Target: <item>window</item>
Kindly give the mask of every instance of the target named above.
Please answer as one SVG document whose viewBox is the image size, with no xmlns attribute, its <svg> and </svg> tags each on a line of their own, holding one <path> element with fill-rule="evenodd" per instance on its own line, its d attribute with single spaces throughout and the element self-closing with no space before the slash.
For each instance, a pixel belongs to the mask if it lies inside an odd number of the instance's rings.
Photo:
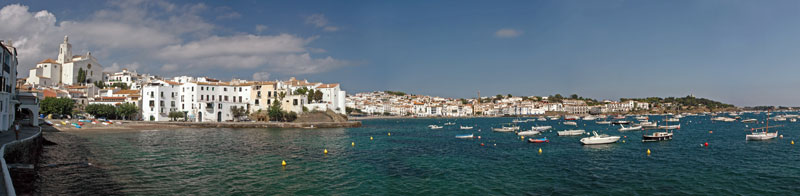
<svg viewBox="0 0 800 196">
<path fill-rule="evenodd" d="M 202 95 L 201 94 L 200 99 L 201 101 L 204 100 Z"/>
<path fill-rule="evenodd" d="M 272 97 L 272 92 L 270 91 L 268 91 L 268 97 Z"/>
<path fill-rule="evenodd" d="M 224 90 L 226 93 L 227 89 L 228 88 L 223 88 L 223 92 Z"/>
<path fill-rule="evenodd" d="M 191 89 L 192 93 L 194 91 L 194 87 L 192 85 Z"/>
<path fill-rule="evenodd" d="M 213 96 L 211 96 L 211 100 L 214 101 L 215 99 L 215 97 Z"/>
<path fill-rule="evenodd" d="M 150 102 L 149 100 L 149 105 L 150 107 L 154 107 L 155 105 L 154 106 L 155 103 L 152 99 Z"/>
<path fill-rule="evenodd" d="M 242 87 L 239 87 L 239 92 L 242 92 Z"/>
<path fill-rule="evenodd" d="M 223 105 L 224 104 L 219 103 L 221 104 L 218 104 L 218 109 L 222 109 Z"/>
<path fill-rule="evenodd" d="M 160 95 L 163 99 L 164 95 L 164 92 L 160 92 Z"/>
<path fill-rule="evenodd" d="M 259 101 L 257 98 L 254 103 L 255 105 L 259 105 Z"/>
<path fill-rule="evenodd" d="M 171 101 L 171 107 L 175 107 L 175 101 Z"/>
<path fill-rule="evenodd" d="M 222 95 L 219 95 L 218 99 L 221 101 L 223 100 Z M 226 98 L 226 100 L 227 100 L 227 99 Z"/>
<path fill-rule="evenodd" d="M 260 98 L 261 96 L 261 91 L 257 91 L 257 98 Z"/>
<path fill-rule="evenodd" d="M 224 96 L 224 100 L 227 101 L 228 101 L 228 96 Z"/>
<path fill-rule="evenodd" d="M 293 99 L 293 105 L 298 105 L 298 99 Z"/>
<path fill-rule="evenodd" d="M 239 96 L 239 101 L 241 104 L 242 100 L 242 96 Z"/>
<path fill-rule="evenodd" d="M 268 99 L 268 105 L 271 105 L 271 101 L 272 100 Z"/>
</svg>

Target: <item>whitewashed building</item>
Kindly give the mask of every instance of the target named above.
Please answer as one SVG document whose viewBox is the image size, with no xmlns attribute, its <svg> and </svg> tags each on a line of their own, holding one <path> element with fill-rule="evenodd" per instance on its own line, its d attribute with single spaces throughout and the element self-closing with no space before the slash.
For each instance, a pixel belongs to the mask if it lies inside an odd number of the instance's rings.
<svg viewBox="0 0 800 196">
<path fill-rule="evenodd" d="M 92 83 L 96 81 L 103 81 L 105 74 L 102 73 L 103 67 L 88 51 L 85 55 L 72 55 L 72 48 L 67 36 L 65 36 L 64 41 L 59 48 L 57 59 L 54 61 L 51 59 L 47 59 L 37 64 L 37 67 L 30 70 L 29 76 L 26 81 L 26 84 L 37 85 L 45 85 L 45 83 L 50 83 L 46 85 L 53 86 L 61 84 L 70 85 L 82 83 Z M 79 72 L 84 72 L 85 74 L 86 81 L 78 81 Z"/>
<path fill-rule="evenodd" d="M 0 66 L 2 66 L 2 70 L 0 72 L 0 130 L 7 131 L 13 124 L 15 119 L 16 105 L 20 103 L 17 99 L 17 91 L 15 90 L 17 74 L 16 76 L 18 63 L 17 54 L 17 50 L 8 42 L 2 42 L 0 45 Z M 38 115 L 38 109 L 35 110 L 36 114 L 31 115 Z"/>
</svg>

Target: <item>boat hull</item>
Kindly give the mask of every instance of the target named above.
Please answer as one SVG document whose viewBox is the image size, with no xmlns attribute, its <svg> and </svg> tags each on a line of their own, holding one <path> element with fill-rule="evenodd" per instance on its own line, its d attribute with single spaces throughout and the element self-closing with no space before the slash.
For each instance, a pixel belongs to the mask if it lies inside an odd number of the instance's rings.
<svg viewBox="0 0 800 196">
<path fill-rule="evenodd" d="M 620 138 L 620 136 L 609 136 L 607 137 L 598 138 L 596 137 L 591 137 L 583 138 L 580 140 L 582 144 L 587 145 L 607 144 L 613 143 L 617 142 Z"/>
<path fill-rule="evenodd" d="M 666 135 L 656 135 L 658 136 L 650 135 L 643 135 L 643 142 L 652 142 L 663 141 L 672 140 L 673 135 L 672 134 L 668 134 Z"/>
</svg>

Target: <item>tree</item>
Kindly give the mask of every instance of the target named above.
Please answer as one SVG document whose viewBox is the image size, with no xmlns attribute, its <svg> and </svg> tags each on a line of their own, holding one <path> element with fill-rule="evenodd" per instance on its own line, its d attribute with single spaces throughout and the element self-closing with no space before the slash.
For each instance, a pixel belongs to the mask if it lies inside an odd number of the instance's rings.
<svg viewBox="0 0 800 196">
<path fill-rule="evenodd" d="M 133 115 L 138 113 L 139 110 L 137 106 L 133 103 L 123 103 L 116 108 L 116 112 L 119 117 L 121 117 L 126 120 L 132 119 L 132 117 Z"/>
<path fill-rule="evenodd" d="M 314 100 L 318 102 L 322 100 L 323 96 L 323 95 L 322 91 L 315 91 L 314 94 Z"/>
<path fill-rule="evenodd" d="M 41 112 L 43 114 L 66 115 L 71 114 L 74 106 L 74 101 L 69 98 L 56 98 L 48 97 L 40 102 Z"/>
<path fill-rule="evenodd" d="M 172 119 L 173 121 L 177 121 L 178 118 L 184 118 L 184 113 L 179 111 L 172 111 L 168 113 L 168 117 Z"/>
<path fill-rule="evenodd" d="M 310 89 L 307 94 L 307 103 L 312 103 L 312 100 L 313 102 L 315 97 L 314 94 L 315 96 L 315 91 L 314 89 Z"/>
<path fill-rule="evenodd" d="M 111 87 L 115 88 L 119 88 L 123 90 L 128 90 L 129 88 L 129 86 L 127 84 L 119 82 L 118 82 L 111 84 Z"/>
<path fill-rule="evenodd" d="M 281 105 L 280 100 L 277 100 L 272 103 L 272 104 L 268 109 L 268 115 L 270 120 L 280 121 L 283 117 L 283 113 L 281 109 Z"/>
<path fill-rule="evenodd" d="M 248 114 L 247 110 L 243 107 L 230 106 L 230 111 L 233 116 L 235 121 L 239 121 L 240 117 L 243 117 L 248 115 Z"/>
<path fill-rule="evenodd" d="M 306 95 L 308 93 L 308 89 L 305 87 L 301 87 L 303 88 L 299 88 L 295 90 L 294 94 L 299 95 Z"/>
<path fill-rule="evenodd" d="M 78 83 L 83 84 L 85 83 L 86 79 L 86 72 L 81 68 L 79 68 L 77 80 L 78 80 Z"/>
<path fill-rule="evenodd" d="M 576 94 L 573 94 L 569 97 L 572 99 L 577 99 L 580 97 Z"/>
<path fill-rule="evenodd" d="M 513 97 L 512 94 L 507 94 L 507 98 L 509 98 Z"/>
<path fill-rule="evenodd" d="M 116 107 L 112 106 L 113 105 L 99 104 L 90 104 L 85 108 L 85 112 L 90 114 L 96 117 L 104 117 L 110 119 L 116 118 Z"/>
<path fill-rule="evenodd" d="M 101 81 L 95 81 L 94 84 L 95 86 L 101 89 L 105 88 L 106 86 L 104 85 L 106 84 Z"/>
</svg>

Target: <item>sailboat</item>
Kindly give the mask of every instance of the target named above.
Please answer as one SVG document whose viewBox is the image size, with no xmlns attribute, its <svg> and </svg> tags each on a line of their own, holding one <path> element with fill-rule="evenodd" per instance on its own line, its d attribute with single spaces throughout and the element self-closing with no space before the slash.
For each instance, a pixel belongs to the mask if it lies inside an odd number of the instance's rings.
<svg viewBox="0 0 800 196">
<path fill-rule="evenodd" d="M 765 127 L 755 128 L 751 128 L 752 133 L 746 135 L 746 140 L 767 140 L 776 138 L 778 135 L 778 131 L 770 133 L 769 130 L 770 126 L 769 125 L 769 114 L 771 113 L 767 113 L 766 125 Z M 781 127 L 781 125 L 777 126 L 771 126 L 774 127 Z M 757 131 L 759 130 L 765 130 L 763 131 Z"/>
<path fill-rule="evenodd" d="M 666 125 L 663 127 L 667 127 L 665 131 L 659 131 L 653 132 L 650 134 L 645 134 L 642 136 L 643 138 L 642 142 L 650 142 L 661 141 L 672 140 L 673 135 L 673 131 L 670 131 L 670 127 L 668 124 L 669 120 L 666 120 Z M 679 124 L 678 127 L 676 128 L 679 128 Z"/>
</svg>

